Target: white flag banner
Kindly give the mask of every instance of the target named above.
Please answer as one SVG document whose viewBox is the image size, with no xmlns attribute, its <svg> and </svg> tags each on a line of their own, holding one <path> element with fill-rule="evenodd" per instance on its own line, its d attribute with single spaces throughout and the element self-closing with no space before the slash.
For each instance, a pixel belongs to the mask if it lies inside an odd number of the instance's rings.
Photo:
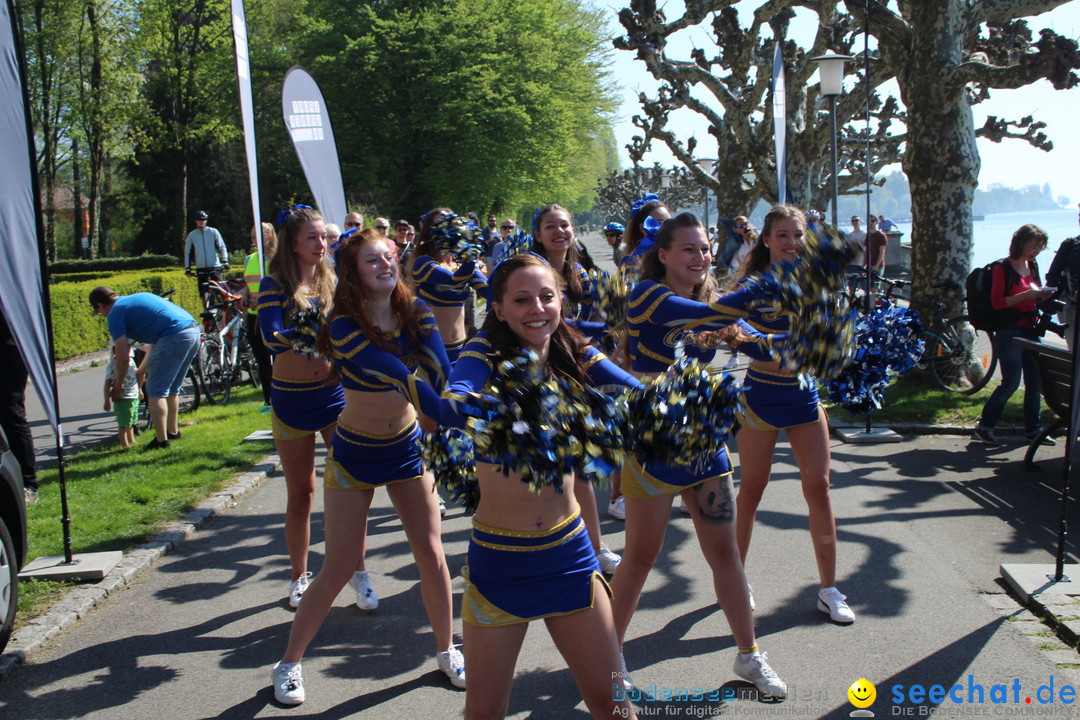
<svg viewBox="0 0 1080 720">
<path fill-rule="evenodd" d="M 777 41 L 774 47 L 774 56 L 772 76 L 773 99 L 772 112 L 774 125 L 775 154 L 778 191 L 777 196 L 777 202 L 784 203 L 787 199 L 786 176 L 786 129 L 787 125 L 786 86 L 781 42 Z"/>
<path fill-rule="evenodd" d="M 282 101 L 284 120 L 314 199 L 325 221 L 342 225 L 347 209 L 336 146 L 325 101 L 315 81 L 307 71 L 300 67 L 293 67 L 285 75 L 282 92 Z"/>
<path fill-rule="evenodd" d="M 262 243 L 260 197 L 258 178 L 253 104 L 250 73 L 249 50 L 246 22 L 243 0 L 232 0 L 232 18 L 239 96 L 249 176 L 249 183 L 257 251 L 259 255 L 259 267 L 265 269 L 264 254 Z"/>
</svg>

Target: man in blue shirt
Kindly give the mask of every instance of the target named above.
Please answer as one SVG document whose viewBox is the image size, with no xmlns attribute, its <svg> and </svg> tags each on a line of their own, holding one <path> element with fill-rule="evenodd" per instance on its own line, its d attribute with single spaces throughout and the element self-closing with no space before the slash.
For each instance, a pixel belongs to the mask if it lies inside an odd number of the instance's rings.
<svg viewBox="0 0 1080 720">
<path fill-rule="evenodd" d="M 91 291 L 89 300 L 96 314 L 106 317 L 110 335 L 114 342 L 116 377 L 122 379 L 111 388 L 112 400 L 118 399 L 129 364 L 130 343 L 134 341 L 147 345 L 147 352 L 136 371 L 136 376 L 140 384 L 145 383 L 148 407 L 156 438 L 147 445 L 146 449 L 168 448 L 171 440 L 181 438 L 178 423 L 178 392 L 199 347 L 200 333 L 194 318 L 185 310 L 153 293 L 137 293 L 127 296 L 119 296 L 108 287 L 98 286 Z"/>
</svg>

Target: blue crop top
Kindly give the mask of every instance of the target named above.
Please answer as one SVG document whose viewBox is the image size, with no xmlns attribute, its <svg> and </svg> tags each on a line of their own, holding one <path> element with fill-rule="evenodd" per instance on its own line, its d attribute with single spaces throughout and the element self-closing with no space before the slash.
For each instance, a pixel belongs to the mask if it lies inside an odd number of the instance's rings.
<svg viewBox="0 0 1080 720">
<path fill-rule="evenodd" d="M 748 313 L 747 305 L 759 298 L 752 287 L 742 287 L 707 304 L 680 297 L 667 286 L 655 280 L 644 280 L 635 285 L 628 299 L 627 310 L 629 345 L 629 353 L 633 370 L 644 373 L 661 372 L 675 362 L 675 347 L 684 333 L 706 330 L 717 330 L 733 323 Z M 749 328 L 745 330 L 752 340 L 739 347 L 748 350 L 748 355 L 755 356 L 753 345 L 758 342 L 766 346 L 759 349 L 768 357 L 767 349 L 773 338 Z M 715 355 L 715 348 L 704 348 L 688 343 L 684 346 L 686 355 L 707 362 Z"/>
<path fill-rule="evenodd" d="M 420 313 L 420 344 L 413 347 L 399 328 L 391 335 L 394 351 L 384 350 L 373 343 L 364 335 L 355 321 L 347 316 L 337 316 L 330 322 L 329 333 L 332 344 L 332 354 L 345 389 L 374 392 L 390 390 L 397 390 L 425 415 L 435 420 L 439 419 L 439 395 L 445 383 L 450 364 L 433 316 L 428 305 L 418 298 L 416 302 Z M 425 338 L 423 332 L 431 332 Z"/>
<path fill-rule="evenodd" d="M 485 299 L 490 301 L 490 291 L 486 277 L 475 266 L 475 262 L 471 261 L 463 263 L 453 272 L 440 265 L 430 256 L 425 255 L 414 258 L 412 266 L 413 283 L 419 296 L 433 307 L 451 307 L 464 305 L 469 296 L 469 288 L 473 289 Z"/>
<path fill-rule="evenodd" d="M 493 369 L 490 354 L 492 350 L 486 333 L 482 332 L 472 338 L 466 345 L 454 366 L 446 389 L 443 393 L 441 407 L 441 419 L 444 424 L 464 429 L 470 413 L 469 407 L 477 405 L 475 398 L 485 395 Z M 620 389 L 626 387 L 641 387 L 641 382 L 620 368 L 592 346 L 588 346 L 585 355 L 587 376 L 592 386 L 604 391 Z M 484 458 L 477 456 L 476 461 L 489 462 Z"/>
<path fill-rule="evenodd" d="M 261 280 L 256 305 L 259 325 L 266 349 L 273 355 L 293 349 L 293 341 L 298 334 L 296 327 L 286 327 L 285 320 L 295 318 L 297 309 L 293 298 L 285 296 L 281 287 L 272 277 L 266 276 Z M 318 309 L 319 299 L 318 294 L 304 294 L 314 308 Z"/>
</svg>

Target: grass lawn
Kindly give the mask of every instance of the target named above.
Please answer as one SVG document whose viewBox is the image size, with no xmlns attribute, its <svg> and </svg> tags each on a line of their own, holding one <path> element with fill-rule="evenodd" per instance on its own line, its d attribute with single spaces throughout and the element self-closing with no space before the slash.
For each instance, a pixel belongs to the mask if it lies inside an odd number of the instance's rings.
<svg viewBox="0 0 1080 720">
<path fill-rule="evenodd" d="M 213 493 L 230 484 L 234 476 L 250 469 L 257 460 L 274 451 L 270 443 L 241 443 L 242 439 L 255 430 L 270 429 L 270 415 L 260 413 L 262 393 L 249 386 L 234 389 L 229 403 L 224 406 L 202 405 L 196 412 L 181 416 L 182 439 L 173 441 L 170 450 L 144 451 L 143 446 L 153 437 L 144 433 L 130 450 L 125 450 L 114 440 L 66 458 L 66 481 L 73 554 L 116 550 L 127 550 L 153 537 L 160 529 L 179 519 Z M 60 491 L 57 467 L 39 472 L 40 500 L 27 508 L 30 558 L 63 554 Z M 30 581 L 20 582 L 16 627 L 46 610 L 77 582 Z"/>
</svg>

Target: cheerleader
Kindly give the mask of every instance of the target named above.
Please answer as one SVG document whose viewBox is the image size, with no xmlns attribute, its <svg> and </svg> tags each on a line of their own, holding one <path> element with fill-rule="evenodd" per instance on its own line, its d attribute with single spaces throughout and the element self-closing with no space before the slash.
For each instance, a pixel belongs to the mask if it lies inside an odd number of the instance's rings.
<svg viewBox="0 0 1080 720">
<path fill-rule="evenodd" d="M 699 544 L 711 570 L 715 592 L 739 649 L 733 668 L 736 675 L 753 683 L 764 696 L 786 698 L 787 687 L 767 663 L 766 654 L 757 647 L 746 582 L 735 534 L 735 499 L 730 462 L 725 450 L 711 458 L 703 459 L 700 468 L 669 467 L 629 454 L 622 468 L 622 491 L 625 497 L 626 543 L 622 562 L 612 581 L 616 625 L 621 645 L 644 584 L 661 551 L 674 496 L 681 493 L 692 519 Z M 691 213 L 683 213 L 663 224 L 654 247 L 643 258 L 641 279 L 628 298 L 629 354 L 635 377 L 648 378 L 659 374 L 675 361 L 675 345 L 683 330 L 697 331 L 722 329 L 746 313 L 746 304 L 755 299 L 749 287 L 715 300 L 710 245 L 699 219 Z M 687 344 L 686 353 L 707 363 L 716 351 Z M 756 340 L 769 344 L 773 338 L 761 335 Z"/>
<path fill-rule="evenodd" d="M 550 204 L 536 211 L 534 218 L 532 252 L 546 259 L 554 272 L 560 279 L 563 290 L 563 307 L 568 316 L 567 323 L 593 340 L 598 340 L 604 333 L 604 323 L 589 321 L 592 314 L 592 301 L 587 273 L 578 261 L 574 229 L 569 212 L 560 205 Z M 609 575 L 615 572 L 621 558 L 603 544 L 597 503 L 591 482 L 581 480 L 578 496 L 582 515 L 602 570 Z"/>
<path fill-rule="evenodd" d="M 640 273 L 643 256 L 651 248 L 652 242 L 646 237 L 645 220 L 651 217 L 660 224 L 671 217 L 671 212 L 655 193 L 646 193 L 641 200 L 634 201 L 627 225 L 624 246 L 624 254 L 619 269 L 630 282 L 636 282 Z"/>
<path fill-rule="evenodd" d="M 614 701 L 610 683 L 620 667 L 609 589 L 603 578 L 582 519 L 576 494 L 580 486 L 567 474 L 558 493 L 553 485 L 535 493 L 518 473 L 476 457 L 480 497 L 469 547 L 462 610 L 465 659 L 472 675 L 484 680 L 467 686 L 465 718 L 504 718 L 508 709 L 515 664 L 530 621 L 542 618 L 571 671 L 588 708 L 595 718 L 634 717 L 628 701 Z M 442 405 L 442 422 L 464 428 L 469 404 L 482 394 L 498 361 L 517 356 L 525 349 L 534 351 L 546 367 L 573 383 L 599 385 L 637 385 L 636 381 L 587 344 L 563 320 L 561 283 L 550 265 L 534 254 L 520 254 L 501 262 L 491 277 L 493 301 L 480 333 L 469 342 L 454 368 Z"/>
<path fill-rule="evenodd" d="M 339 281 L 329 327 L 320 340 L 320 347 L 334 357 L 344 390 L 345 401 L 326 464 L 324 483 L 326 554 L 323 569 L 311 583 L 295 616 L 284 658 L 271 671 L 275 697 L 281 704 L 301 704 L 305 698 L 300 662 L 305 651 L 364 552 L 368 513 L 376 487 L 385 487 L 404 528 L 420 577 L 421 595 L 435 639 L 437 665 L 455 687 L 465 688 L 465 671 L 461 653 L 453 644 L 452 590 L 441 539 L 441 521 L 431 475 L 423 470 L 418 448 L 421 422 L 433 430 L 439 411 L 439 394 L 450 366 L 441 339 L 426 302 L 417 299 L 401 280 L 392 242 L 371 228 L 343 241 L 336 255 Z"/>
<path fill-rule="evenodd" d="M 836 587 L 836 524 L 830 497 L 830 450 L 827 417 L 819 402 L 815 383 L 801 383 L 798 375 L 781 369 L 779 363 L 764 355 L 750 352 L 752 360 L 744 381 L 746 408 L 738 441 L 741 464 L 741 479 L 737 502 L 737 532 L 740 555 L 745 565 L 758 506 L 769 480 L 774 449 L 780 429 L 785 430 L 798 464 L 804 497 L 808 505 L 810 531 L 821 587 L 818 593 L 817 607 L 837 623 L 851 623 L 856 619 L 844 596 Z M 768 266 L 793 260 L 803 247 L 806 222 L 801 210 L 788 205 L 777 205 L 766 215 L 759 241 L 750 252 L 741 270 L 744 277 L 764 271 Z M 781 308 L 764 308 L 746 317 L 746 326 L 762 332 L 786 332 L 791 318 Z"/>
<path fill-rule="evenodd" d="M 331 305 L 335 278 L 326 258 L 327 248 L 324 223 L 318 212 L 306 206 L 299 206 L 278 220 L 281 227 L 279 246 L 269 265 L 270 274 L 260 281 L 257 309 L 259 326 L 265 347 L 274 357 L 270 396 L 272 428 L 287 487 L 285 533 L 292 574 L 288 593 L 290 607 L 298 606 L 312 575 L 307 569 L 311 511 L 315 488 L 315 468 L 316 434 L 321 434 L 327 446 L 332 441 L 337 417 L 345 402 L 338 382 L 330 382 L 331 363 L 314 353 L 314 340 Z"/>
<path fill-rule="evenodd" d="M 473 261 L 458 264 L 452 255 L 439 248 L 433 229 L 443 219 L 454 214 L 449 208 L 434 208 L 423 217 L 409 275 L 410 281 L 418 296 L 427 302 L 434 316 L 451 362 L 455 362 L 467 338 L 465 303 L 470 300 L 470 287 L 486 298 L 488 294 L 487 281 L 483 273 L 483 266 Z"/>
</svg>

